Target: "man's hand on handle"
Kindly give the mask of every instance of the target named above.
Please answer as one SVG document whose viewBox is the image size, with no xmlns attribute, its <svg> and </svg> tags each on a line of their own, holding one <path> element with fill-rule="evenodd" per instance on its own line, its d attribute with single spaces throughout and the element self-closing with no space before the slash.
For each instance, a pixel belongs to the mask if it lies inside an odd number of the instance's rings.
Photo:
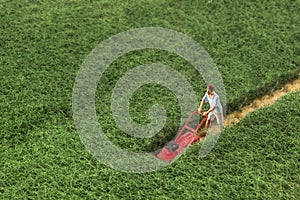
<svg viewBox="0 0 300 200">
<path fill-rule="evenodd" d="M 207 112 L 203 112 L 203 115 L 206 116 L 207 116 L 209 112 L 205 111 Z"/>
</svg>

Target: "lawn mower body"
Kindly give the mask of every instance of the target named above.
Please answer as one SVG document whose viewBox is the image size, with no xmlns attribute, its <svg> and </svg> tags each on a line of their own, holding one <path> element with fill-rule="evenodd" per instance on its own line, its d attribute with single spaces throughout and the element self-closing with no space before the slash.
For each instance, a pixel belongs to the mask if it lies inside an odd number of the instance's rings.
<svg viewBox="0 0 300 200">
<path fill-rule="evenodd" d="M 192 112 L 182 128 L 176 137 L 176 138 L 171 141 L 166 145 L 162 148 L 162 150 L 155 156 L 158 158 L 167 162 L 169 162 L 173 160 L 178 155 L 185 150 L 188 146 L 201 140 L 201 137 L 197 136 L 197 133 L 199 130 L 204 124 L 207 119 L 207 116 L 203 116 L 202 112 L 197 111 L 193 111 L 195 112 Z M 199 115 L 204 117 L 203 118 L 197 126 L 196 129 L 192 128 L 189 124 L 191 120 L 195 115 Z"/>
</svg>

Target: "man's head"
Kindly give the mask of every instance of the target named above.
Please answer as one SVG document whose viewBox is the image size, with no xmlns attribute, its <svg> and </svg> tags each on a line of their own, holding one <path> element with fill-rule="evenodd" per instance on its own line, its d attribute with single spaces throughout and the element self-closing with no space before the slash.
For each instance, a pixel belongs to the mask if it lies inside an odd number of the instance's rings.
<svg viewBox="0 0 300 200">
<path fill-rule="evenodd" d="M 207 87 L 207 92 L 208 94 L 212 94 L 214 90 L 214 85 L 210 84 L 208 84 Z"/>
</svg>

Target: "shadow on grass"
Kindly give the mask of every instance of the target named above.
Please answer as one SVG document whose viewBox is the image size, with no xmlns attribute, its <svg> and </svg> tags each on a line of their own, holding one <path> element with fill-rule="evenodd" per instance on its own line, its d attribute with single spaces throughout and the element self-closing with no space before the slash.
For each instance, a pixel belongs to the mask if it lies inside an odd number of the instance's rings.
<svg viewBox="0 0 300 200">
<path fill-rule="evenodd" d="M 300 69 L 296 69 L 298 70 L 288 71 L 284 74 L 280 74 L 277 79 L 272 79 L 272 81 L 265 83 L 263 86 L 250 90 L 246 93 L 240 98 L 233 99 L 232 101 L 227 103 L 227 114 L 233 113 L 235 111 L 241 110 L 243 107 L 249 104 L 255 99 L 258 97 L 266 95 L 272 95 L 273 92 L 283 87 L 286 83 L 294 80 L 298 78 L 299 77 Z"/>
</svg>

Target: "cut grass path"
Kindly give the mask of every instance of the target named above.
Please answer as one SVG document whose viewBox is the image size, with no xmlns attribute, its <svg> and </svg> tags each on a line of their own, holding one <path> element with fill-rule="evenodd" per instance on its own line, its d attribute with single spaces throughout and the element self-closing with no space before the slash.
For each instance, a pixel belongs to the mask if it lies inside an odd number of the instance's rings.
<svg viewBox="0 0 300 200">
<path fill-rule="evenodd" d="M 276 102 L 277 99 L 287 94 L 287 93 L 294 92 L 298 90 L 300 90 L 300 75 L 297 79 L 292 82 L 287 83 L 280 89 L 275 91 L 272 96 L 268 95 L 255 99 L 253 102 L 246 106 L 241 109 L 241 111 L 236 111 L 226 116 L 225 122 L 225 126 L 231 126 L 237 123 L 249 113 L 255 110 L 263 107 L 268 106 Z"/>
</svg>

